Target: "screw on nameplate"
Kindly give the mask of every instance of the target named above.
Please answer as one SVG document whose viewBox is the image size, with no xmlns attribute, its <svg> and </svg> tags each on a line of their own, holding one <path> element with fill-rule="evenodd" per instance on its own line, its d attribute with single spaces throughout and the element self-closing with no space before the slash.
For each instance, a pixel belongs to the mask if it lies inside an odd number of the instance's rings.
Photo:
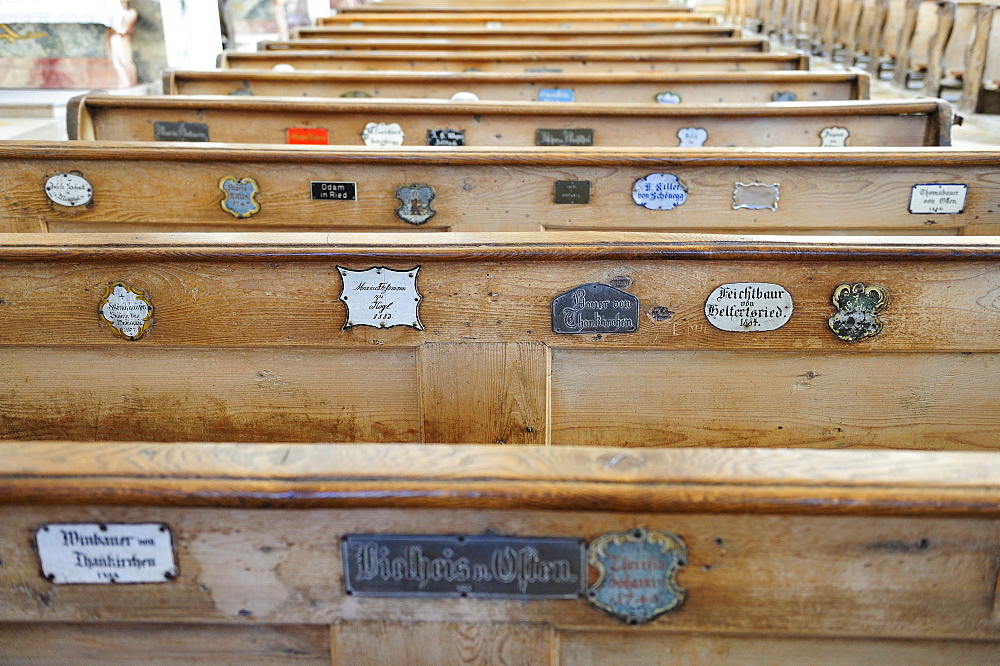
<svg viewBox="0 0 1000 666">
<path fill-rule="evenodd" d="M 405 326 L 423 330 L 419 315 L 419 306 L 423 296 L 417 291 L 416 279 L 421 266 L 406 270 L 396 270 L 381 266 L 359 271 L 337 266 L 343 282 L 342 292 L 339 298 L 348 307 L 343 329 L 361 325 L 382 328 Z"/>
<path fill-rule="evenodd" d="M 780 184 L 776 183 L 768 184 L 755 182 L 749 183 L 736 182 L 734 186 L 733 199 L 733 209 L 766 210 L 776 211 L 778 207 Z"/>
<path fill-rule="evenodd" d="M 400 205 L 395 211 L 397 216 L 402 220 L 414 225 L 422 225 L 435 215 L 436 211 L 432 208 L 431 203 L 436 198 L 436 193 L 433 187 L 428 184 L 414 184 L 400 185 L 395 191 L 396 198 L 400 201 Z"/>
<path fill-rule="evenodd" d="M 54 584 L 121 584 L 166 583 L 177 579 L 179 575 L 174 552 L 172 533 L 167 525 L 159 523 L 50 523 L 40 526 L 35 533 L 35 542 L 42 576 Z"/>
<path fill-rule="evenodd" d="M 405 135 L 401 127 L 398 123 L 377 123 L 371 122 L 366 124 L 365 129 L 362 131 L 361 136 L 366 146 L 387 147 L 401 146 L 405 140 Z"/>
<path fill-rule="evenodd" d="M 152 323 L 153 306 L 151 302 L 142 291 L 137 290 L 123 283 L 119 282 L 112 285 L 105 294 L 99 305 L 98 312 L 102 322 L 119 336 L 131 341 L 139 339 L 148 329 Z"/>
<path fill-rule="evenodd" d="M 621 333 L 635 332 L 638 326 L 639 299 L 633 295 L 611 286 L 597 283 L 589 283 L 574 288 L 554 298 L 552 302 L 552 328 L 555 333 L 564 334 Z"/>
<path fill-rule="evenodd" d="M 55 174 L 47 179 L 44 185 L 45 194 L 50 201 L 59 205 L 70 207 L 89 206 L 92 202 L 94 190 L 90 183 L 85 179 L 80 171 L 71 171 L 71 172 Z"/>
<path fill-rule="evenodd" d="M 682 205 L 686 202 L 689 190 L 675 175 L 664 173 L 653 173 L 639 179 L 634 183 L 632 191 L 633 202 L 650 210 L 669 210 Z"/>
<path fill-rule="evenodd" d="M 586 204 L 590 202 L 590 181 L 584 180 L 555 180 L 554 199 L 554 203 L 559 204 Z"/>
<path fill-rule="evenodd" d="M 221 203 L 222 209 L 237 218 L 249 218 L 260 211 L 261 205 L 256 199 L 256 195 L 260 192 L 257 182 L 252 178 L 237 178 L 230 175 L 221 179 L 219 187 L 224 193 L 224 197 Z"/>
<path fill-rule="evenodd" d="M 682 539 L 674 534 L 637 528 L 624 532 L 607 533 L 594 540 L 588 547 L 588 561 L 597 571 L 597 580 L 586 592 L 590 604 L 629 625 L 636 625 L 650 621 L 663 614 L 679 608 L 686 598 L 686 591 L 677 585 L 675 575 L 687 562 L 687 549 Z"/>
<path fill-rule="evenodd" d="M 964 212 L 968 193 L 968 185 L 962 184 L 917 184 L 912 187 L 908 210 L 912 214 L 960 214 Z"/>
<path fill-rule="evenodd" d="M 862 341 L 880 334 L 883 329 L 883 323 L 877 315 L 888 305 L 889 297 L 887 290 L 879 286 L 867 286 L 862 283 L 846 283 L 836 286 L 832 296 L 832 301 L 837 310 L 828 320 L 829 327 L 839 339 L 851 343 Z"/>
<path fill-rule="evenodd" d="M 724 331 L 735 332 L 755 332 L 776 330 L 788 322 L 793 312 L 793 302 L 791 294 L 779 284 L 750 282 L 724 284 L 714 288 L 705 303 L 705 316 L 714 327 Z"/>
</svg>

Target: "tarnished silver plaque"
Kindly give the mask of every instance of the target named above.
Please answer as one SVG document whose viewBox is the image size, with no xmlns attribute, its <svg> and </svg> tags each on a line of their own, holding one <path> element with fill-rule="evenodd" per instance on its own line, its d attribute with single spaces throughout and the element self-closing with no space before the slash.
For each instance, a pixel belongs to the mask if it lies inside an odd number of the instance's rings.
<svg viewBox="0 0 1000 666">
<path fill-rule="evenodd" d="M 555 333 L 566 334 L 616 333 L 635 332 L 638 326 L 639 300 L 636 296 L 606 284 L 591 283 L 576 287 L 556 297 L 552 303 L 552 328 Z"/>
<path fill-rule="evenodd" d="M 156 121 L 154 124 L 154 140 L 161 141 L 202 142 L 209 142 L 209 129 L 207 124 L 199 123 Z"/>
<path fill-rule="evenodd" d="M 912 186 L 908 210 L 912 214 L 959 214 L 964 212 L 968 191 L 968 186 L 964 184 L 920 184 Z"/>
<path fill-rule="evenodd" d="M 859 342 L 878 335 L 883 331 L 884 323 L 878 316 L 889 303 L 889 293 L 884 287 L 859 283 L 846 283 L 838 285 L 833 292 L 832 301 L 837 310 L 828 320 L 829 327 L 839 339 L 849 343 Z"/>
<path fill-rule="evenodd" d="M 78 170 L 72 172 L 55 174 L 47 179 L 44 186 L 44 191 L 49 200 L 60 205 L 70 207 L 77 207 L 90 204 L 93 197 L 93 188 Z"/>
<path fill-rule="evenodd" d="M 398 123 L 378 123 L 370 122 L 365 127 L 361 134 L 361 136 L 366 146 L 390 147 L 401 146 L 405 140 L 405 135 L 401 127 Z"/>
<path fill-rule="evenodd" d="M 686 598 L 686 591 L 677 584 L 674 576 L 687 562 L 687 549 L 680 537 L 670 533 L 637 529 L 624 532 L 604 534 L 593 541 L 588 550 L 590 565 L 596 568 L 599 577 L 586 593 L 591 604 L 630 625 L 641 624 L 680 607 Z"/>
<path fill-rule="evenodd" d="M 408 326 L 423 331 L 419 316 L 419 306 L 422 296 L 417 292 L 416 281 L 420 266 L 407 270 L 395 270 L 384 267 L 375 267 L 360 271 L 337 266 L 343 281 L 343 289 L 339 299 L 347 305 L 347 315 L 343 328 L 362 325 L 384 328 L 396 326 Z"/>
<path fill-rule="evenodd" d="M 594 146 L 594 129 L 537 129 L 535 133 L 535 146 Z"/>
<path fill-rule="evenodd" d="M 114 524 L 110 523 L 49 523 L 38 528 L 35 537 L 42 575 L 54 584 L 164 583 L 177 578 L 178 571 L 175 561 L 171 531 L 167 525 L 159 523 Z"/>
<path fill-rule="evenodd" d="M 850 134 L 848 129 L 840 127 L 830 127 L 823 129 L 820 133 L 821 143 L 820 147 L 845 147 Z"/>
<path fill-rule="evenodd" d="M 348 595 L 388 597 L 458 597 L 509 598 L 529 600 L 578 598 L 583 595 L 586 581 L 586 551 L 582 539 L 527 537 L 354 534 L 345 536 L 342 543 L 345 588 Z"/>
<path fill-rule="evenodd" d="M 736 182 L 734 186 L 733 201 L 733 210 L 741 209 L 758 210 L 768 209 L 775 212 L 778 207 L 780 185 L 776 183 L 768 184 L 755 182 L 751 183 Z"/>
<path fill-rule="evenodd" d="M 686 127 L 678 130 L 677 135 L 679 142 L 678 147 L 703 147 L 708 137 L 708 132 L 704 128 L 694 127 Z"/>
<path fill-rule="evenodd" d="M 129 340 L 135 340 L 141 337 L 152 323 L 153 305 L 142 291 L 138 291 L 123 283 L 119 282 L 111 286 L 100 303 L 99 314 L 103 322 L 115 333 Z"/>
<path fill-rule="evenodd" d="M 587 204 L 590 200 L 590 191 L 591 185 L 590 181 L 584 180 L 555 180 L 554 197 L 555 204 Z"/>
<path fill-rule="evenodd" d="M 651 210 L 670 210 L 685 203 L 688 196 L 688 189 L 674 174 L 660 173 L 653 173 L 637 180 L 633 185 L 632 196 L 635 203 Z"/>
<path fill-rule="evenodd" d="M 791 294 L 781 286 L 776 284 L 751 282 L 723 284 L 714 289 L 705 303 L 705 314 L 711 324 L 721 330 L 735 332 L 773 331 L 788 323 L 793 311 L 793 300 Z"/>
</svg>

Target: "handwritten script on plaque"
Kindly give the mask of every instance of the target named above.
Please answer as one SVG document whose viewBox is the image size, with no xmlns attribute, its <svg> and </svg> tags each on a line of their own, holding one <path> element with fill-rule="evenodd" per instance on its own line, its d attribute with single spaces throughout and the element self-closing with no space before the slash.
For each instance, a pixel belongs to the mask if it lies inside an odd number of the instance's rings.
<svg viewBox="0 0 1000 666">
<path fill-rule="evenodd" d="M 337 266 L 343 280 L 343 290 L 339 298 L 347 305 L 347 315 L 343 329 L 363 325 L 381 328 L 408 326 L 423 331 L 419 316 L 418 307 L 422 297 L 417 291 L 416 279 L 420 266 L 407 270 L 395 270 L 384 267 L 375 267 L 360 271 Z"/>
</svg>

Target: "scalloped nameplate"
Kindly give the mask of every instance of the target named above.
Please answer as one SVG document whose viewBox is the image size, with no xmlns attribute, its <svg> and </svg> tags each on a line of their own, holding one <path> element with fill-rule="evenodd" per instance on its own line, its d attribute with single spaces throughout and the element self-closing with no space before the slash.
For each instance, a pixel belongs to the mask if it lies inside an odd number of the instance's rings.
<svg viewBox="0 0 1000 666">
<path fill-rule="evenodd" d="M 686 127 L 678 130 L 677 135 L 679 142 L 678 147 L 703 147 L 708 137 L 708 132 L 704 128 L 696 127 Z"/>
<path fill-rule="evenodd" d="M 398 123 L 377 123 L 371 122 L 366 125 L 361 135 L 366 146 L 389 147 L 402 146 L 405 138 L 405 135 L 401 127 Z"/>
<path fill-rule="evenodd" d="M 174 554 L 172 534 L 168 526 L 160 523 L 49 523 L 38 528 L 35 537 L 42 575 L 54 584 L 111 584 L 163 583 L 176 579 L 178 575 Z"/>
<path fill-rule="evenodd" d="M 686 202 L 688 195 L 688 189 L 674 174 L 660 173 L 654 173 L 637 180 L 633 185 L 632 194 L 634 203 L 650 210 L 669 210 L 682 205 Z"/>
<path fill-rule="evenodd" d="M 134 289 L 126 284 L 120 282 L 111 286 L 102 300 L 99 309 L 101 320 L 115 333 L 128 340 L 137 340 L 144 334 L 151 324 L 153 305 L 143 292 Z"/>
<path fill-rule="evenodd" d="M 829 127 L 822 130 L 820 133 L 821 142 L 820 147 L 845 147 L 850 134 L 848 129 L 840 127 Z"/>
</svg>

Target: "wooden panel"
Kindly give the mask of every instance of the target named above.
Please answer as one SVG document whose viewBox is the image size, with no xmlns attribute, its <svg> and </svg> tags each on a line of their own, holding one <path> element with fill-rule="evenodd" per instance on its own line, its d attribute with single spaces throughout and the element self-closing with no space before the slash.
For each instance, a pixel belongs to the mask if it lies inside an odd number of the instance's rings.
<svg viewBox="0 0 1000 666">
<path fill-rule="evenodd" d="M 998 444 L 992 416 L 1000 407 L 992 388 L 1000 369 L 1000 356 L 993 354 L 923 354 L 912 357 L 879 354 L 847 355 L 702 352 L 647 352 L 635 353 L 556 350 L 553 355 L 552 443 L 564 445 L 584 441 L 616 446 L 703 446 L 707 445 L 843 447 L 850 446 L 933 449 L 996 449 Z"/>
<path fill-rule="evenodd" d="M 424 40 L 417 38 L 384 38 L 345 37 L 334 42 L 323 40 L 307 40 L 265 41 L 257 44 L 261 50 L 285 51 L 306 50 L 353 50 L 366 51 L 389 50 L 471 51 L 480 50 L 522 50 L 532 53 L 573 48 L 574 42 L 563 40 L 486 38 L 478 39 L 446 39 Z M 624 52 L 636 53 L 645 52 L 764 52 L 769 50 L 769 42 L 758 38 L 736 38 L 725 36 L 693 36 L 679 35 L 675 37 L 633 37 L 621 40 L 611 39 L 587 39 L 575 45 L 581 48 L 585 47 L 589 53 Z"/>
<path fill-rule="evenodd" d="M 538 624 L 391 622 L 364 621 L 338 624 L 331 629 L 335 664 L 381 666 L 389 664 L 438 666 L 445 664 L 519 665 L 530 666 L 552 663 L 551 628 Z"/>
<path fill-rule="evenodd" d="M 625 636 L 606 632 L 559 632 L 560 663 L 570 666 L 596 666 L 612 663 L 660 664 L 681 663 L 692 666 L 720 666 L 724 665 L 761 666 L 768 664 L 820 663 L 832 666 L 858 666 L 875 663 L 885 666 L 934 666 L 945 663 L 960 664 L 995 664 L 1000 650 L 1000 643 L 969 641 L 910 641 L 857 639 L 828 640 L 804 638 L 775 639 L 756 637 L 700 636 L 667 633 Z"/>
<path fill-rule="evenodd" d="M 125 347 L 99 349 L 69 346 L 65 347 L 7 348 L 4 352 L 4 380 L 0 386 L 0 439 L 18 439 L 26 436 L 53 439 L 177 441 L 417 441 L 419 434 L 419 407 L 413 353 L 408 350 L 298 350 L 182 349 Z"/>
<path fill-rule="evenodd" d="M 86 624 L 34 623 L 0 623 L 0 659 L 5 665 L 26 664 L 205 664 L 330 664 L 330 643 L 328 630 L 321 626 L 256 625 L 138 624 L 121 624 L 92 622 Z"/>
<path fill-rule="evenodd" d="M 5 621 L 71 621 L 99 616 L 103 621 L 322 624 L 340 621 L 549 623 L 558 629 L 625 631 L 627 637 L 663 631 L 785 636 L 855 636 L 919 639 L 1000 639 L 1000 628 L 990 615 L 1000 537 L 1000 521 L 985 519 L 925 517 L 895 518 L 743 514 L 614 513 L 593 509 L 566 511 L 351 509 L 249 509 L 8 506 L 0 523 L 0 599 L 0 617 Z M 361 598 L 345 595 L 341 579 L 341 536 L 353 533 L 480 534 L 487 530 L 521 536 L 567 536 L 587 539 L 633 526 L 676 533 L 685 541 L 691 557 L 677 578 L 688 594 L 681 609 L 645 626 L 629 628 L 580 599 L 524 602 L 508 600 Z M 76 585 L 54 586 L 39 575 L 37 556 L 26 546 L 39 523 L 78 520 L 114 522 L 166 522 L 175 534 L 180 577 L 170 584 L 104 586 Z M 442 501 L 447 499 L 446 485 L 436 492 Z M 798 490 L 805 499 L 810 491 L 804 486 Z M 535 507 L 546 506 L 540 494 Z"/>
<path fill-rule="evenodd" d="M 293 45 L 299 40 L 325 40 L 330 42 L 333 49 L 342 38 L 389 39 L 395 38 L 444 39 L 533 39 L 547 41 L 558 41 L 573 45 L 590 40 L 630 40 L 634 37 L 640 37 L 639 43 L 650 41 L 666 41 L 675 37 L 687 37 L 710 38 L 738 36 L 739 30 L 732 27 L 704 23 L 686 22 L 668 26 L 647 25 L 635 27 L 618 25 L 610 27 L 589 26 L 572 28 L 565 26 L 513 26 L 487 27 L 480 25 L 385 25 L 374 23 L 366 25 L 336 26 L 305 26 L 295 29 L 289 43 Z"/>
<path fill-rule="evenodd" d="M 548 439 L 549 349 L 540 343 L 472 343 L 426 344 L 419 348 L 418 355 L 423 425 L 423 441 L 449 443 L 546 444 Z"/>
</svg>

